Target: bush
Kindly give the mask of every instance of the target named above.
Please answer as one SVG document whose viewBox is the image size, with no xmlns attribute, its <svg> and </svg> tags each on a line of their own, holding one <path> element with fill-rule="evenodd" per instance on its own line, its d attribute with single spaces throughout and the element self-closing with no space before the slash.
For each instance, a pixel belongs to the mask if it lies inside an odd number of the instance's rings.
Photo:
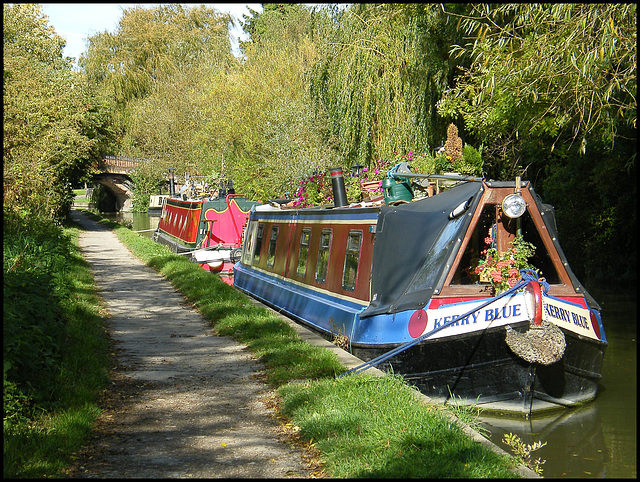
<svg viewBox="0 0 640 482">
<path fill-rule="evenodd" d="M 65 332 L 65 324 L 60 307 L 61 299 L 67 295 L 68 289 L 58 275 L 65 269 L 69 256 L 68 241 L 60 228 L 49 221 L 13 212 L 5 209 L 3 247 L 3 349 L 4 359 L 3 374 L 5 394 L 3 420 L 17 420 L 30 403 L 46 405 L 51 402 L 56 389 L 56 375 Z"/>
</svg>

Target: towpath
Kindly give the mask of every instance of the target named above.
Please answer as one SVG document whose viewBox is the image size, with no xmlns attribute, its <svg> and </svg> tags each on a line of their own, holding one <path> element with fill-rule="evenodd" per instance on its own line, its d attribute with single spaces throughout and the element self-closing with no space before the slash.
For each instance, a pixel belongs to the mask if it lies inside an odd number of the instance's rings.
<svg viewBox="0 0 640 482">
<path fill-rule="evenodd" d="M 236 478 L 306 478 L 317 476 L 310 458 L 283 433 L 270 405 L 274 393 L 262 380 L 261 366 L 243 346 L 230 338 L 217 336 L 200 314 L 188 304 L 169 282 L 134 256 L 111 231 L 72 209 L 71 218 L 86 230 L 81 233 L 79 243 L 83 255 L 92 268 L 98 289 L 108 311 L 108 331 L 116 353 L 111 385 L 105 392 L 104 410 L 92 439 L 68 475 L 72 477 L 121 478 Z"/>
</svg>

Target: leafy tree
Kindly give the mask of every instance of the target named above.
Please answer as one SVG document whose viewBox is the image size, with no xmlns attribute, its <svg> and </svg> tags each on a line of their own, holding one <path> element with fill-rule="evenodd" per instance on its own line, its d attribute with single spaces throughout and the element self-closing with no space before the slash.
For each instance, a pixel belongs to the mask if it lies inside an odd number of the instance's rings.
<svg viewBox="0 0 640 482">
<path fill-rule="evenodd" d="M 4 32 L 3 54 L 3 173 L 4 203 L 6 208 L 27 211 L 58 220 L 65 218 L 72 201 L 71 183 L 81 179 L 97 155 L 97 150 L 109 134 L 109 116 L 105 114 L 105 107 L 85 89 L 81 78 L 73 72 L 69 59 L 61 57 L 64 42 L 48 24 L 48 20 L 38 5 L 26 4 L 3 5 Z"/>
<path fill-rule="evenodd" d="M 210 77 L 204 101 L 206 122 L 201 133 L 202 142 L 208 146 L 221 165 L 224 158 L 225 173 L 234 179 L 238 191 L 257 199 L 281 197 L 288 191 L 292 180 L 300 180 L 317 169 L 325 169 L 335 162 L 335 157 L 320 135 L 324 125 L 323 117 L 314 112 L 306 88 L 306 74 L 315 55 L 315 45 L 310 36 L 309 30 L 312 17 L 310 10 L 300 5 L 266 5 L 264 12 L 257 14 L 245 28 L 252 32 L 252 40 L 241 45 L 246 59 L 227 72 L 219 72 Z"/>
<path fill-rule="evenodd" d="M 474 6 L 469 16 L 450 12 L 467 36 L 468 44 L 452 46 L 451 53 L 456 56 L 466 56 L 472 60 L 471 66 L 463 70 L 454 87 L 448 89 L 438 107 L 440 114 L 450 118 L 462 117 L 468 130 L 472 132 L 483 142 L 489 144 L 496 162 L 496 174 L 512 176 L 521 166 L 510 165 L 513 158 L 518 156 L 519 139 L 542 139 L 552 150 L 562 143 L 573 144 L 575 152 L 584 154 L 589 143 L 600 140 L 614 145 L 617 137 L 627 135 L 629 126 L 635 130 L 636 116 L 636 6 L 632 4 L 483 4 Z"/>
<path fill-rule="evenodd" d="M 221 65 L 229 61 L 231 56 L 228 35 L 229 16 L 204 6 L 185 7 L 179 4 L 171 4 L 148 8 L 138 6 L 125 10 L 114 34 L 106 31 L 88 38 L 88 51 L 80 57 L 79 64 L 84 70 L 90 83 L 97 85 L 111 96 L 115 104 L 121 142 L 129 126 L 132 102 L 151 95 L 159 82 L 171 82 L 171 77 L 178 73 L 186 74 L 190 68 L 197 66 L 203 57 L 219 59 Z"/>
<path fill-rule="evenodd" d="M 410 150 L 428 151 L 445 140 L 447 127 L 437 116 L 435 105 L 448 85 L 453 65 L 449 59 L 447 50 L 450 43 L 457 35 L 438 5 L 420 4 L 354 4 L 348 8 L 337 11 L 333 17 L 317 22 L 319 34 L 322 40 L 317 61 L 310 80 L 312 96 L 326 112 L 331 121 L 331 133 L 336 140 L 340 154 L 350 162 L 368 166 L 379 157 Z"/>
<path fill-rule="evenodd" d="M 568 258 L 578 275 L 599 280 L 636 282 L 635 206 L 636 202 L 636 104 L 637 21 L 635 4 L 474 4 L 470 15 L 449 12 L 466 34 L 468 43 L 451 47 L 452 54 L 468 58 L 471 63 L 456 79 L 455 85 L 446 91 L 437 109 L 445 118 L 462 119 L 466 129 L 484 143 L 483 158 L 490 177 L 507 178 L 526 173 L 545 200 L 556 206 L 559 232 Z M 621 179 L 629 180 L 621 190 Z"/>
</svg>

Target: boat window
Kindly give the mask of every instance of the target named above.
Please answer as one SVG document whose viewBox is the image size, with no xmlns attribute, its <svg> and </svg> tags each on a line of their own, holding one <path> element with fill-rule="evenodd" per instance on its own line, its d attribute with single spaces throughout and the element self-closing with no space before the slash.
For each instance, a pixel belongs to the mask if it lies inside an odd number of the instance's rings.
<svg viewBox="0 0 640 482">
<path fill-rule="evenodd" d="M 490 238 L 495 221 L 495 205 L 486 205 L 484 209 L 453 277 L 452 284 L 461 285 L 477 283 L 482 284 L 489 284 L 488 280 L 480 280 L 472 273 L 473 269 L 478 263 L 478 258 L 483 256 L 487 247 L 486 240 Z M 519 225 L 517 229 L 522 235 L 524 240 L 533 244 L 536 248 L 534 256 L 529 261 L 550 284 L 560 283 L 559 275 L 549 254 L 544 245 L 534 221 L 527 210 L 518 221 Z"/>
<path fill-rule="evenodd" d="M 257 223 L 253 222 L 248 225 L 245 239 L 246 241 L 243 248 L 242 256 L 241 260 L 243 264 L 248 265 L 250 264 L 253 257 L 256 244 L 257 227 Z"/>
<path fill-rule="evenodd" d="M 332 235 L 332 231 L 329 229 L 325 229 L 321 232 L 316 271 L 316 282 L 323 283 L 326 281 L 329 257 Z"/>
<path fill-rule="evenodd" d="M 259 224 L 257 231 L 256 242 L 254 248 L 254 252 L 253 265 L 257 265 L 259 263 L 262 247 L 264 232 L 264 224 Z"/>
<path fill-rule="evenodd" d="M 304 278 L 306 274 L 306 269 L 308 261 L 309 249 L 309 245 L 311 232 L 311 228 L 304 228 L 302 231 L 298 258 L 297 275 Z"/>
<path fill-rule="evenodd" d="M 346 250 L 342 284 L 342 288 L 349 291 L 354 291 L 356 283 L 362 236 L 362 231 L 351 231 L 348 236 Z"/>
<path fill-rule="evenodd" d="M 268 255 L 267 262 L 267 267 L 274 267 L 276 247 L 278 234 L 278 226 L 273 226 L 271 230 Z"/>
</svg>

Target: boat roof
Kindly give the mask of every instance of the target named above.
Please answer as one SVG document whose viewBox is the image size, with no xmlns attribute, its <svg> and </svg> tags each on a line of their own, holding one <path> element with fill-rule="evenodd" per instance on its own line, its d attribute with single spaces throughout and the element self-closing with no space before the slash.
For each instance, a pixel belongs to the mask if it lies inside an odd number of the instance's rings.
<svg viewBox="0 0 640 482">
<path fill-rule="evenodd" d="M 371 285 L 371 303 L 361 316 L 398 312 L 413 309 L 422 309 L 428 300 L 441 289 L 471 221 L 471 215 L 461 215 L 450 219 L 450 214 L 458 206 L 467 203 L 465 214 L 474 212 L 486 187 L 515 187 L 514 181 L 494 182 L 471 181 L 460 183 L 437 195 L 401 205 L 381 207 L 376 228 L 376 237 L 374 245 Z M 587 293 L 571 270 L 557 240 L 557 231 L 553 206 L 543 204 L 529 183 L 525 182 L 523 188 L 529 189 L 544 220 L 548 231 L 576 291 L 584 294 L 589 305 L 600 310 L 596 301 Z"/>
</svg>

